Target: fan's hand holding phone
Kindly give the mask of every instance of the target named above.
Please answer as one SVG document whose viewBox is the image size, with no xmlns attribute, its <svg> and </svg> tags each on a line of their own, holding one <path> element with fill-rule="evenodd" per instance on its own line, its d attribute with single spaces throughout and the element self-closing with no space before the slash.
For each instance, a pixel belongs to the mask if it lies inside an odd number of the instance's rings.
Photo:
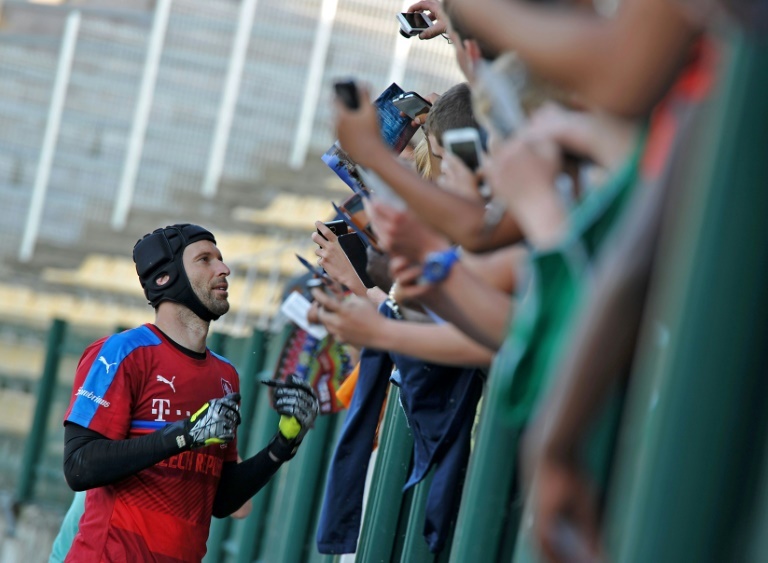
<svg viewBox="0 0 768 563">
<path fill-rule="evenodd" d="M 418 116 L 429 112 L 432 105 L 430 102 L 415 92 L 406 92 L 394 98 L 392 102 L 401 112 L 413 120 Z"/>
</svg>

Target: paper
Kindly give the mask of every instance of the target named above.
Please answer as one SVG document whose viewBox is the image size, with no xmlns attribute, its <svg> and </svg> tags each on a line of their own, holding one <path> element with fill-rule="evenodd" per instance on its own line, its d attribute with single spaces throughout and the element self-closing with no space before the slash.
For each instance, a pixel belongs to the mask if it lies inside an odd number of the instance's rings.
<svg viewBox="0 0 768 563">
<path fill-rule="evenodd" d="M 311 303 L 302 295 L 298 292 L 294 291 L 283 301 L 280 310 L 284 314 L 293 322 L 315 338 L 321 340 L 328 335 L 327 329 L 321 325 L 312 324 L 308 322 L 307 316 Z"/>
</svg>

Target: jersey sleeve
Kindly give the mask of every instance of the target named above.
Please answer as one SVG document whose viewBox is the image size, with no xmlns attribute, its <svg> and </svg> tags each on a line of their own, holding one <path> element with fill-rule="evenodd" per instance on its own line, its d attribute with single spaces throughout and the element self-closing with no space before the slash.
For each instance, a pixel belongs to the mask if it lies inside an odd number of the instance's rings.
<svg viewBox="0 0 768 563">
<path fill-rule="evenodd" d="M 78 364 L 69 408 L 65 416 L 65 422 L 72 422 L 115 440 L 128 438 L 130 428 L 134 394 L 132 388 L 140 371 L 136 350 L 142 346 L 155 344 L 159 340 L 146 330 L 142 333 L 121 333 L 96 342 L 87 348 Z M 146 341 L 147 337 L 141 335 L 148 335 L 153 342 Z"/>
</svg>

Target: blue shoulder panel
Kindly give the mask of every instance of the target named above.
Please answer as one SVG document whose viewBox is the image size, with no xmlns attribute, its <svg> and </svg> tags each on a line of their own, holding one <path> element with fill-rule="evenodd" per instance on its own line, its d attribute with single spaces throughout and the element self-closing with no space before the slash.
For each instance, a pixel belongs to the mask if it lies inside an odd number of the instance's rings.
<svg viewBox="0 0 768 563">
<path fill-rule="evenodd" d="M 124 332 L 113 335 L 105 341 L 90 369 L 81 389 L 77 391 L 77 396 L 69 419 L 87 427 L 90 423 L 98 408 L 104 401 L 104 397 L 114 379 L 116 373 L 127 356 L 140 347 L 160 345 L 161 339 L 145 325 Z"/>
<path fill-rule="evenodd" d="M 230 361 L 226 358 L 218 354 L 217 354 L 208 348 L 208 350 L 213 356 L 226 363 L 230 365 L 233 365 L 231 361 Z"/>
</svg>

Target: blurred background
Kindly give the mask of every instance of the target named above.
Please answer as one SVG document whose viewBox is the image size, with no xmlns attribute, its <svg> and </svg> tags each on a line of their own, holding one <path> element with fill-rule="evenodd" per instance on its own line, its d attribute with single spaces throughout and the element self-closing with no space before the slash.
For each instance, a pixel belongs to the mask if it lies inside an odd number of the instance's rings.
<svg viewBox="0 0 768 563">
<path fill-rule="evenodd" d="M 231 312 L 213 325 L 213 344 L 246 364 L 255 339 L 280 333 L 275 316 L 286 282 L 301 272 L 294 252 L 312 259 L 312 222 L 334 217 L 331 201 L 339 202 L 351 192 L 319 158 L 335 140 L 331 125 L 331 84 L 338 77 L 354 76 L 369 83 L 376 93 L 393 82 L 423 95 L 441 91 L 461 80 L 451 51 L 443 42 L 400 38 L 395 15 L 401 5 L 370 0 L 83 0 L 70 2 L 5 0 L 0 1 L 0 352 L 0 562 L 47 561 L 50 545 L 72 496 L 61 474 L 62 421 L 77 360 L 86 344 L 117 329 L 151 321 L 153 313 L 143 297 L 131 259 L 132 244 L 146 232 L 176 222 L 196 222 L 214 231 L 227 264 L 232 268 Z M 238 368 L 270 371 L 269 357 Z"/>
</svg>

